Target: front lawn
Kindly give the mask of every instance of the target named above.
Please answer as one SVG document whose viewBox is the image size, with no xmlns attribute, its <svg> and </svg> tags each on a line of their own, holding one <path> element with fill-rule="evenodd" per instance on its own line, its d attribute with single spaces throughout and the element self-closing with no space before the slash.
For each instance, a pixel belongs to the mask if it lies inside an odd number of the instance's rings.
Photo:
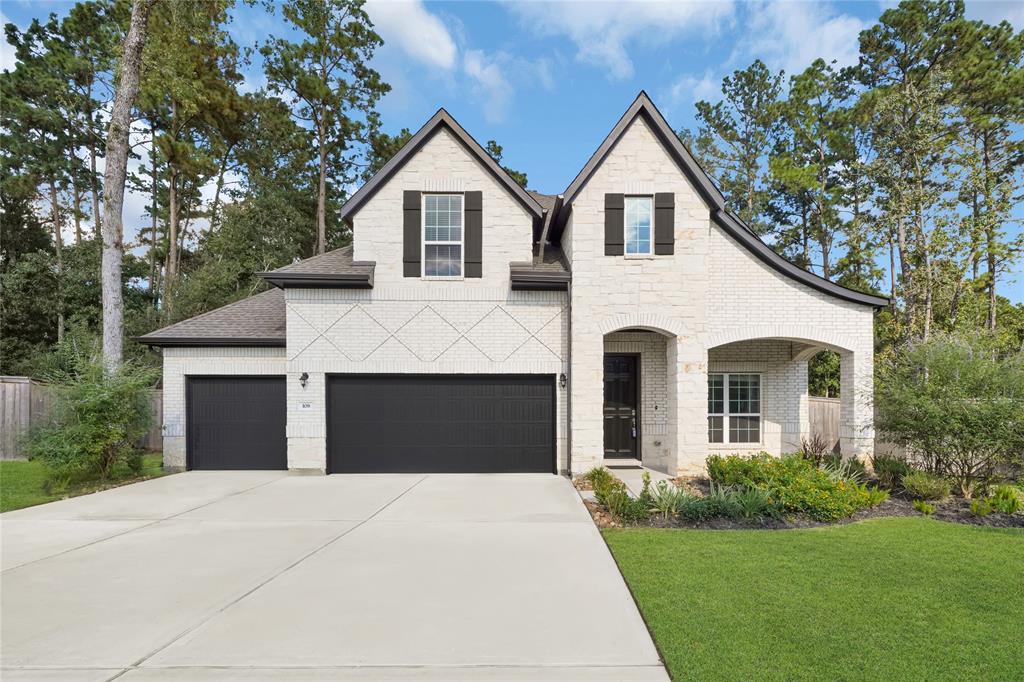
<svg viewBox="0 0 1024 682">
<path fill-rule="evenodd" d="M 151 478 L 164 475 L 162 468 L 162 454 L 143 455 L 143 465 L 141 475 L 137 476 L 128 475 L 118 480 L 84 482 L 70 485 L 63 493 L 47 492 L 46 485 L 48 470 L 41 462 L 31 461 L 0 461 L 0 512 L 4 512 L 84 494 L 137 481 L 146 478 Z"/>
<path fill-rule="evenodd" d="M 1024 532 L 968 526 L 912 517 L 879 519 L 848 525 L 784 531 L 735 531 L 615 529 L 602 531 L 635 597 L 674 679 L 845 679 L 1024 679 L 1021 639 L 1024 606 Z"/>
</svg>

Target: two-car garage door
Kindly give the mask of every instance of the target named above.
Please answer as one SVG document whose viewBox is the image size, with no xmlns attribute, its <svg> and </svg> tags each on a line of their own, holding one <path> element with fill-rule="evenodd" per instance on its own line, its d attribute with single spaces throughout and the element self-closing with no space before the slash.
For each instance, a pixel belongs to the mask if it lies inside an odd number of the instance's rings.
<svg viewBox="0 0 1024 682">
<path fill-rule="evenodd" d="M 555 404 L 554 377 L 550 375 L 338 375 L 327 378 L 327 466 L 330 473 L 406 472 L 411 473 L 486 472 L 551 472 L 555 470 Z M 189 377 L 187 390 L 188 466 L 192 469 L 287 469 L 286 418 L 286 386 L 284 377 Z"/>
<path fill-rule="evenodd" d="M 486 472 L 554 472 L 554 377 L 547 375 L 342 375 L 329 377 L 327 384 L 328 433 L 328 472 L 396 472 L 419 473 Z"/>
</svg>

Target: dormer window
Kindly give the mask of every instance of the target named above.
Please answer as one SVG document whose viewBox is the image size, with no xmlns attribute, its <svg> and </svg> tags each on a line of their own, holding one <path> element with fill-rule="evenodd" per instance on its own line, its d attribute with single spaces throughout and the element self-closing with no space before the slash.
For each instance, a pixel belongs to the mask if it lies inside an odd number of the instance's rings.
<svg viewBox="0 0 1024 682">
<path fill-rule="evenodd" d="M 624 243 L 626 255 L 650 255 L 652 251 L 652 234 L 653 198 L 649 196 L 625 196 L 624 201 Z"/>
<path fill-rule="evenodd" d="M 433 278 L 461 278 L 463 274 L 463 236 L 464 214 L 463 196 L 459 194 L 423 194 L 423 276 Z"/>
</svg>

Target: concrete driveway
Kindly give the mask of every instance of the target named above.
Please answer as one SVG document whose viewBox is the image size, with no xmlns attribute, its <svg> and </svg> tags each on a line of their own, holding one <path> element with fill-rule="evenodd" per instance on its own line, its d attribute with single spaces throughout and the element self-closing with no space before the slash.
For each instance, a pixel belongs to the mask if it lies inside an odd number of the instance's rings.
<svg viewBox="0 0 1024 682">
<path fill-rule="evenodd" d="M 667 680 L 646 628 L 609 553 L 567 479 L 548 475 L 373 475 L 295 476 L 280 472 L 191 472 L 1 515 L 2 545 L 0 676 L 5 680 L 131 680 L 536 679 Z"/>
</svg>

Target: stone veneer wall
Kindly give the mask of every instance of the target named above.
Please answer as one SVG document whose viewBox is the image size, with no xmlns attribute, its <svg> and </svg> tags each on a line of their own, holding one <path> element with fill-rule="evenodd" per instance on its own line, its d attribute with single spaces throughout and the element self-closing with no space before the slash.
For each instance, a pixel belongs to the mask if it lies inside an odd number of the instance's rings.
<svg viewBox="0 0 1024 682">
<path fill-rule="evenodd" d="M 182 470 L 186 467 L 186 408 L 185 385 L 187 376 L 262 375 L 286 375 L 286 348 L 254 347 L 167 347 L 162 350 L 163 362 L 163 461 L 165 469 Z"/>
</svg>

